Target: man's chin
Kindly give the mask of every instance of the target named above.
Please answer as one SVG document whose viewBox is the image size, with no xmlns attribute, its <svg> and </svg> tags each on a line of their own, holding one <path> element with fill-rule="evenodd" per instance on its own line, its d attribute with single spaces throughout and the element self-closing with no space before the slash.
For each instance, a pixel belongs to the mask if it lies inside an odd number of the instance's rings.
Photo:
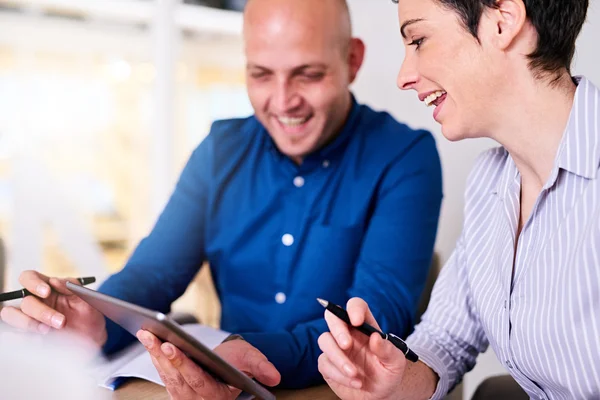
<svg viewBox="0 0 600 400">
<path fill-rule="evenodd" d="M 275 141 L 275 143 L 280 152 L 290 158 L 302 158 L 314 151 L 315 144 L 306 140 L 295 141 L 287 140 L 281 140 L 279 141 Z"/>
</svg>

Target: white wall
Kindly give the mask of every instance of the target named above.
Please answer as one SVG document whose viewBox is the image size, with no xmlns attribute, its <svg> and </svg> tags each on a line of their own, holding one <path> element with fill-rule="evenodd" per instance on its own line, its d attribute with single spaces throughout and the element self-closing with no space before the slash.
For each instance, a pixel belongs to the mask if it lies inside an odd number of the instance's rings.
<svg viewBox="0 0 600 400">
<path fill-rule="evenodd" d="M 463 212 L 463 195 L 467 175 L 477 155 L 484 150 L 497 144 L 490 140 L 480 139 L 451 143 L 442 136 L 439 126 L 432 118 L 432 111 L 419 102 L 414 91 L 407 92 L 401 91 L 396 87 L 396 76 L 404 56 L 404 50 L 399 31 L 396 6 L 389 0 L 349 0 L 354 26 L 355 35 L 362 38 L 367 44 L 366 60 L 358 80 L 353 87 L 359 100 L 379 109 L 387 110 L 399 120 L 408 123 L 411 127 L 428 129 L 435 135 L 442 162 L 444 183 L 444 198 L 436 248 L 444 262 L 449 257 L 462 228 Z M 575 74 L 583 74 L 600 86 L 600 0 L 591 0 L 591 7 L 587 23 L 579 40 L 574 71 Z M 477 367 L 465 377 L 465 399 L 469 399 L 477 384 L 487 376 L 504 372 L 493 352 L 489 351 L 479 358 Z"/>
</svg>

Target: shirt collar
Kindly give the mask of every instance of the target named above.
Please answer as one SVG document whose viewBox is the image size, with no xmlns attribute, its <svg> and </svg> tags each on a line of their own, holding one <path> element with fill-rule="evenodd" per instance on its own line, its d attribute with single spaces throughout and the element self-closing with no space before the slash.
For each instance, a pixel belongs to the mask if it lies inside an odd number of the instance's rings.
<svg viewBox="0 0 600 400">
<path fill-rule="evenodd" d="M 518 181 L 519 172 L 514 161 L 509 153 L 505 150 L 506 154 L 507 154 L 502 171 L 500 178 L 497 184 L 492 190 L 492 194 L 498 194 L 504 199 L 509 192 L 510 194 L 510 189 L 511 185 Z"/>
<path fill-rule="evenodd" d="M 331 143 L 307 157 L 312 159 L 315 155 L 318 158 L 331 158 L 336 154 L 341 152 L 344 146 L 352 135 L 358 123 L 360 112 L 360 106 L 357 102 L 355 97 L 351 92 L 351 107 L 347 119 L 338 135 Z"/>
<path fill-rule="evenodd" d="M 559 170 L 562 169 L 574 174 L 590 179 L 595 179 L 600 163 L 600 90 L 584 77 L 577 76 L 572 78 L 577 86 L 570 115 L 559 146 L 551 174 L 543 189 L 547 189 L 553 186 L 558 178 Z M 519 172 L 509 153 L 501 177 L 493 192 L 505 195 L 513 182 L 517 179 Z"/>
<path fill-rule="evenodd" d="M 567 126 L 558 150 L 554 168 L 547 186 L 552 186 L 557 178 L 559 168 L 588 179 L 596 179 L 600 158 L 600 127 L 599 123 L 600 103 L 600 90 L 584 77 L 578 76 L 573 78 L 577 85 L 573 105 Z"/>
</svg>

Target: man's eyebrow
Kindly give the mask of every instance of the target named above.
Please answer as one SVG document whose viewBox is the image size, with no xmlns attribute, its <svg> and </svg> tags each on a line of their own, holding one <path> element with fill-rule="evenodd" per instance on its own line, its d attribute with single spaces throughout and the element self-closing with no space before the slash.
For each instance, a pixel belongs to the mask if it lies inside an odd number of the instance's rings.
<svg viewBox="0 0 600 400">
<path fill-rule="evenodd" d="M 296 72 L 301 72 L 307 69 L 311 68 L 315 68 L 326 69 L 327 67 L 325 64 L 321 63 L 315 63 L 313 64 L 304 64 L 293 68 L 293 71 Z"/>
<path fill-rule="evenodd" d="M 405 31 L 406 27 L 412 24 L 419 22 L 424 21 L 424 19 L 420 18 L 416 19 L 411 19 L 404 22 L 401 27 L 400 31 L 403 38 L 406 39 L 406 36 Z"/>
<path fill-rule="evenodd" d="M 269 69 L 260 65 L 250 63 L 245 67 L 248 69 L 260 69 L 265 71 L 269 71 Z"/>
</svg>

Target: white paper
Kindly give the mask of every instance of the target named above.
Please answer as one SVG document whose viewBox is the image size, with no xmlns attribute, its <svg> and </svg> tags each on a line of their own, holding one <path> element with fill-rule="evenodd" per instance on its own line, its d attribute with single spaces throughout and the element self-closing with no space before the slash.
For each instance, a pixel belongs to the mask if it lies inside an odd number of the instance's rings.
<svg viewBox="0 0 600 400">
<path fill-rule="evenodd" d="M 155 383 L 164 386 L 150 358 L 150 355 L 140 343 L 136 342 L 122 351 L 112 356 L 108 359 L 104 359 L 93 367 L 92 373 L 98 380 L 100 386 L 113 390 L 116 388 L 114 382 L 116 378 L 123 377 L 132 377 L 144 379 Z M 181 327 L 184 330 L 207 347 L 213 349 L 219 345 L 230 334 L 204 325 L 196 324 L 186 324 Z"/>
</svg>

